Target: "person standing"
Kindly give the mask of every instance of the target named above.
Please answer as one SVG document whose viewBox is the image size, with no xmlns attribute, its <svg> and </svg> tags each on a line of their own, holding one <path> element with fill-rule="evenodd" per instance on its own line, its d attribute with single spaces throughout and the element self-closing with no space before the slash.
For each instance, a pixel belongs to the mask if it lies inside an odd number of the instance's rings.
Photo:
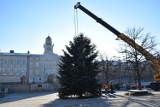
<svg viewBox="0 0 160 107">
<path fill-rule="evenodd" d="M 105 94 L 108 94 L 108 88 L 109 88 L 107 83 L 104 83 Z"/>
<path fill-rule="evenodd" d="M 113 95 L 113 90 L 114 92 L 112 81 L 110 85 L 111 92 Z"/>
</svg>

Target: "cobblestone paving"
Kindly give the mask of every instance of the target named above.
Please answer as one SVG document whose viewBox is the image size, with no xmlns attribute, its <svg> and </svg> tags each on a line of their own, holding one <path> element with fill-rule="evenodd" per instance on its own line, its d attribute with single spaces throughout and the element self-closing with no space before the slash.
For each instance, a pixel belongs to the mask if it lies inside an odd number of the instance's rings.
<svg viewBox="0 0 160 107">
<path fill-rule="evenodd" d="M 39 92 L 25 93 L 21 93 L 9 94 L 4 98 L 0 98 L 0 107 L 160 107 L 160 92 L 152 92 L 152 94 L 151 95 L 139 96 L 129 96 L 125 95 L 123 91 L 121 92 L 117 92 L 113 95 L 106 96 L 104 95 L 98 98 L 79 99 L 59 99 L 57 95 L 57 93 L 51 92 Z"/>
</svg>

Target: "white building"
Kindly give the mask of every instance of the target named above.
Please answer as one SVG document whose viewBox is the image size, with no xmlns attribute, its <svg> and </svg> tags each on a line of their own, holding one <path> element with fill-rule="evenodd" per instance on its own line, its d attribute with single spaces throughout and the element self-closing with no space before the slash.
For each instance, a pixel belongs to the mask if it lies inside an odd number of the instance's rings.
<svg viewBox="0 0 160 107">
<path fill-rule="evenodd" d="M 30 54 L 29 52 L 27 53 L 16 53 L 12 50 L 8 53 L 0 52 L 0 83 L 21 83 L 19 82 L 28 83 L 37 83 L 52 82 L 56 82 L 56 78 L 57 70 L 58 67 L 57 64 L 59 60 L 59 56 L 57 54 L 53 53 L 53 47 L 52 40 L 49 35 L 45 40 L 44 49 L 44 54 Z"/>
</svg>

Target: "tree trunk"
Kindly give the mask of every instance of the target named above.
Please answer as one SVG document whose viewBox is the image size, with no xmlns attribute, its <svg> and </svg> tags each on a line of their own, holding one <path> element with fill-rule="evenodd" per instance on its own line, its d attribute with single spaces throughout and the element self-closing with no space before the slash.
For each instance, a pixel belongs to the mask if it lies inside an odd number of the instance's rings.
<svg viewBox="0 0 160 107">
<path fill-rule="evenodd" d="M 109 80 L 108 77 L 108 73 L 105 73 L 106 77 L 106 81 L 108 84 Z"/>
<path fill-rule="evenodd" d="M 141 83 L 141 79 L 139 70 L 137 71 L 138 83 L 138 89 L 141 90 L 142 90 Z"/>
</svg>

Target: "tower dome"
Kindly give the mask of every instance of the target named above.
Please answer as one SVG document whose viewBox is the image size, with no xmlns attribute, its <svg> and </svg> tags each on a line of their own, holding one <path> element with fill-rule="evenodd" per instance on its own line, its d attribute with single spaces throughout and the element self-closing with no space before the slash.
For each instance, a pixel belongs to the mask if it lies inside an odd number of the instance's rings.
<svg viewBox="0 0 160 107">
<path fill-rule="evenodd" d="M 51 37 L 49 36 L 45 39 L 51 41 L 52 41 Z"/>
<path fill-rule="evenodd" d="M 52 40 L 50 36 L 48 36 L 45 40 L 44 49 L 44 53 L 53 53 L 53 48 L 54 44 L 52 44 Z"/>
</svg>

